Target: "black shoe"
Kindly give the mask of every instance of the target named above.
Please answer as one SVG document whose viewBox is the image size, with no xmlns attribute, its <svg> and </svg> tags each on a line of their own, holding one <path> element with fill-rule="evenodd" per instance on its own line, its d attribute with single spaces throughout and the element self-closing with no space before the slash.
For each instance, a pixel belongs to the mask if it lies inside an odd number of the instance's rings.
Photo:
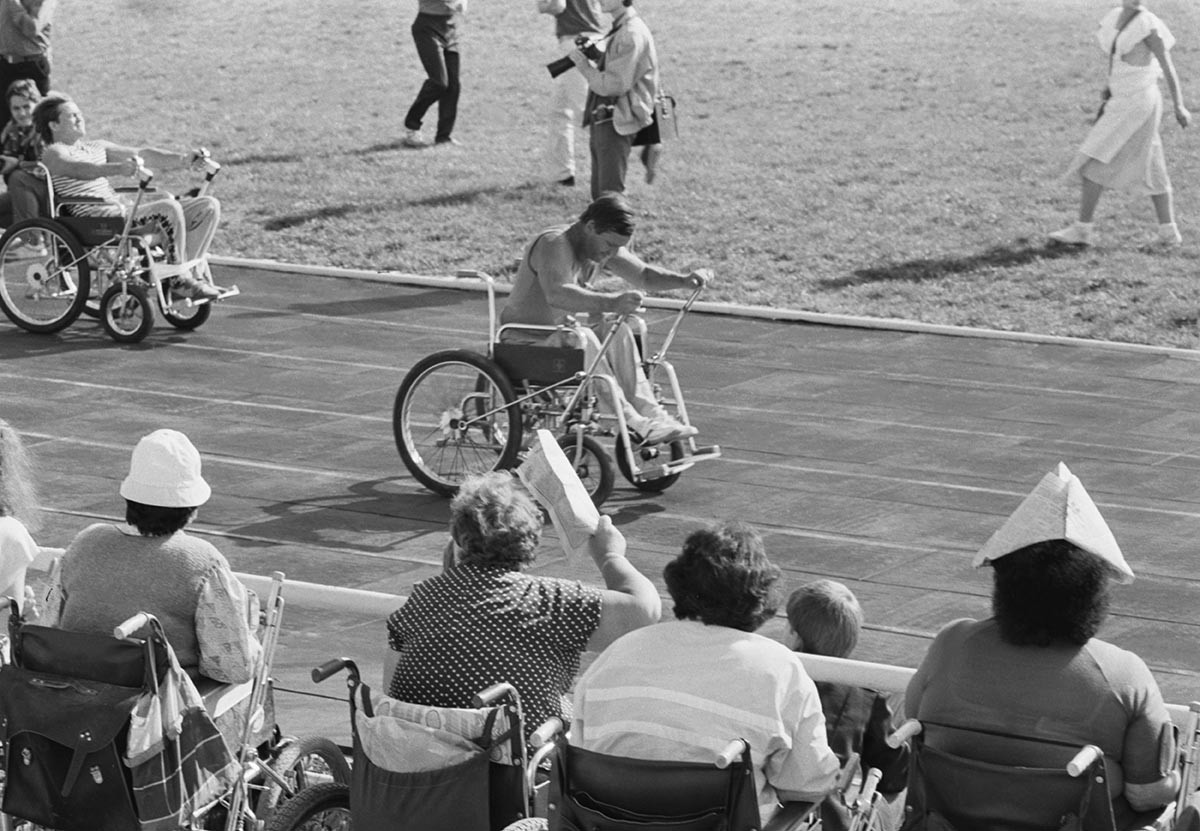
<svg viewBox="0 0 1200 831">
<path fill-rule="evenodd" d="M 576 178 L 572 175 L 556 181 L 556 184 L 566 187 L 575 187 L 576 183 Z"/>
</svg>

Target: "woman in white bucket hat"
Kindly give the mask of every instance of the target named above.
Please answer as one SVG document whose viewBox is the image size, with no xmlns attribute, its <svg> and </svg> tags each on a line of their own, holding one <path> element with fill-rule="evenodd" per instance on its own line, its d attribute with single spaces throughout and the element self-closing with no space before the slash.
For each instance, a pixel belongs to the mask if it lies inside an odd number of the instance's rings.
<svg viewBox="0 0 1200 831">
<path fill-rule="evenodd" d="M 1062 464 L 1046 475 L 973 559 L 975 567 L 993 566 L 992 617 L 981 621 L 965 619 L 950 623 L 937 636 L 906 690 L 905 715 L 923 721 L 926 745 L 977 761 L 1018 766 L 1055 766 L 1089 743 L 1101 747 L 1107 761 L 1109 793 L 1117 828 L 1142 827 L 1134 812 L 1154 811 L 1171 802 L 1178 787 L 1174 731 L 1158 685 L 1140 656 L 1095 637 L 1107 615 L 1110 583 L 1130 583 L 1135 578 L 1111 532 L 1080 480 Z"/>
<path fill-rule="evenodd" d="M 208 542 L 184 531 L 212 490 L 201 474 L 201 456 L 184 433 L 162 428 L 142 438 L 133 451 L 129 473 L 119 488 L 126 501 L 126 526 L 98 523 L 83 530 L 70 544 L 53 578 L 47 606 L 50 623 L 69 630 L 110 633 L 115 626 L 141 610 L 158 616 L 183 668 L 194 678 L 201 676 L 232 684 L 250 680 L 260 648 L 249 629 L 246 590 L 233 574 L 226 559 Z"/>
</svg>

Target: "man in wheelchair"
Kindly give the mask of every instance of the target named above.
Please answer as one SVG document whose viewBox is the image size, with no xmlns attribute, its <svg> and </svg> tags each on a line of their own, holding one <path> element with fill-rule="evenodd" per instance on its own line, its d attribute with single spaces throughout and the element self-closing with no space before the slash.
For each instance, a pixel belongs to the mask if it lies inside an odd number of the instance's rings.
<svg viewBox="0 0 1200 831">
<path fill-rule="evenodd" d="M 55 194 L 64 203 L 63 210 L 73 216 L 124 216 L 126 209 L 109 180 L 113 176 L 137 177 L 142 159 L 153 170 L 181 169 L 204 163 L 204 154 L 200 151 L 179 153 L 152 148 L 133 148 L 102 140 L 85 140 L 86 124 L 79 107 L 65 94 L 53 92 L 37 104 L 33 114 L 34 125 L 46 145 L 42 161 L 51 176 Z M 144 226 L 156 226 L 161 238 L 155 241 L 166 250 L 170 262 L 180 263 L 200 258 L 206 253 L 216 231 L 220 216 L 220 203 L 209 195 L 176 197 L 164 192 L 150 192 L 139 204 L 135 218 Z M 224 293 L 220 288 L 192 274 L 182 274 L 172 279 L 172 290 L 179 295 L 196 299 L 216 299 Z"/>
<path fill-rule="evenodd" d="M 556 346 L 582 346 L 589 367 L 599 353 L 601 340 L 594 329 L 576 324 L 568 315 L 584 313 L 627 315 L 640 308 L 644 291 L 673 290 L 704 287 L 709 277 L 702 269 L 685 274 L 646 264 L 628 250 L 635 226 L 633 209 L 623 194 L 607 193 L 594 200 L 573 224 L 544 230 L 527 246 L 518 269 L 510 298 L 500 317 L 502 325 L 550 326 L 568 324 L 571 331 L 557 332 L 547 338 L 544 332 L 506 331 L 504 339 Z M 623 393 L 622 401 L 605 401 L 614 411 L 620 406 L 630 430 L 649 443 L 663 443 L 688 438 L 698 433 L 695 427 L 678 422 L 658 403 L 644 371 L 633 329 L 628 325 L 621 325 L 598 368 L 600 373 L 614 377 Z M 634 290 L 615 292 L 598 291 L 589 285 L 602 270 L 625 280 Z M 601 384 L 601 395 L 608 396 L 609 386 Z"/>
</svg>

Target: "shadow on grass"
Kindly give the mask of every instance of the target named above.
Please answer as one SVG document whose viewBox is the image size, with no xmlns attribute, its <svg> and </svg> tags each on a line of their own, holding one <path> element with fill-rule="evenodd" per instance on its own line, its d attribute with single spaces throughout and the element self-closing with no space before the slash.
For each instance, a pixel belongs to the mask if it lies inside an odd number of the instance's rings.
<svg viewBox="0 0 1200 831">
<path fill-rule="evenodd" d="M 878 282 L 906 282 L 917 283 L 954 275 L 967 274 L 980 270 L 1020 266 L 1045 260 L 1077 256 L 1087 250 L 1082 247 L 1045 243 L 1031 244 L 1026 239 L 1012 245 L 998 245 L 976 254 L 935 258 L 922 258 L 855 270 L 849 275 L 818 281 L 823 288 L 840 288 Z"/>
<path fill-rule="evenodd" d="M 270 218 L 263 223 L 263 228 L 268 231 L 279 231 L 305 224 L 312 221 L 321 219 L 340 218 L 362 210 L 362 206 L 351 203 L 344 203 L 340 205 L 323 206 L 310 210 Z"/>
<path fill-rule="evenodd" d="M 408 201 L 406 205 L 414 207 L 451 207 L 471 204 L 485 197 L 496 196 L 511 198 L 523 195 L 540 187 L 537 183 L 529 182 L 524 184 L 511 187 L 496 185 L 465 190 L 453 193 L 441 194 Z"/>
<path fill-rule="evenodd" d="M 220 160 L 223 166 L 237 166 L 253 164 L 280 164 L 300 162 L 305 157 L 296 153 L 254 153 L 243 156 L 229 157 Z"/>
</svg>

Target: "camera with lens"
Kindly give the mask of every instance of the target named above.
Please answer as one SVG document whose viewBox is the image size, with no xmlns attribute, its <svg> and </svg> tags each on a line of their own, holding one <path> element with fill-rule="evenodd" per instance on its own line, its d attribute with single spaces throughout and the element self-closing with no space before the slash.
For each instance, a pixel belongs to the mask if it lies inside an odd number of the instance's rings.
<svg viewBox="0 0 1200 831">
<path fill-rule="evenodd" d="M 583 35 L 575 38 L 575 43 L 579 50 L 583 52 L 585 56 L 594 61 L 598 60 L 602 51 L 596 46 L 596 42 Z M 574 63 L 568 55 L 547 64 L 547 68 L 552 78 L 556 78 L 574 67 Z"/>
</svg>

